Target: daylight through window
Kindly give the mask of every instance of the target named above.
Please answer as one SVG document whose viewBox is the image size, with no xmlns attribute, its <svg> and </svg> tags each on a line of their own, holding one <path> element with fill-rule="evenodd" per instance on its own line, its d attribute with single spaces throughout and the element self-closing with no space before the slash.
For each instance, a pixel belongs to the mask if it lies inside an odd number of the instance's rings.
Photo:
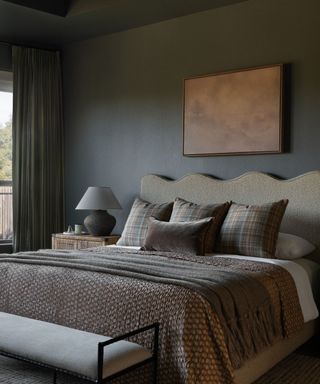
<svg viewBox="0 0 320 384">
<path fill-rule="evenodd" d="M 0 71 L 0 241 L 11 241 L 13 232 L 12 225 L 12 95 L 12 72 Z"/>
</svg>

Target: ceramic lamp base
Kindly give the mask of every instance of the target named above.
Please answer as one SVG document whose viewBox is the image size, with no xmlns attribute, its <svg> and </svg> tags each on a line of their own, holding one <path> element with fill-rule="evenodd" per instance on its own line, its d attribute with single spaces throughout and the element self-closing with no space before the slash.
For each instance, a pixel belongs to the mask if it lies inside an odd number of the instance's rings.
<svg viewBox="0 0 320 384">
<path fill-rule="evenodd" d="M 85 226 L 90 234 L 96 236 L 106 236 L 110 234 L 114 227 L 116 223 L 116 219 L 106 211 L 100 210 L 95 210 L 89 215 L 85 218 L 84 223 Z"/>
</svg>

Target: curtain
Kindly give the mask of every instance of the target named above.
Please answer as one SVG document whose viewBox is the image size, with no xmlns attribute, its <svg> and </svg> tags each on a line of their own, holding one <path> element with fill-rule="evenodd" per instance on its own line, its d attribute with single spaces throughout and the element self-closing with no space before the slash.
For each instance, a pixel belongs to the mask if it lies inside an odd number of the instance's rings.
<svg viewBox="0 0 320 384">
<path fill-rule="evenodd" d="M 50 248 L 51 233 L 61 232 L 64 224 L 63 155 L 62 83 L 60 53 L 57 52 L 14 46 L 13 51 L 13 200 L 13 247 L 15 252 L 20 251 L 36 250 L 42 248 Z"/>
</svg>

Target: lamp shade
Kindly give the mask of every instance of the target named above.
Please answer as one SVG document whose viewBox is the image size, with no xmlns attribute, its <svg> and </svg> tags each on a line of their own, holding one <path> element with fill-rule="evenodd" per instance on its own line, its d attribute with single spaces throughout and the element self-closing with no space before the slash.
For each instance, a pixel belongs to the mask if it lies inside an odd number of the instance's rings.
<svg viewBox="0 0 320 384">
<path fill-rule="evenodd" d="M 95 186 L 93 187 L 89 187 L 78 204 L 76 208 L 78 210 L 98 210 L 117 209 L 121 209 L 121 206 L 117 199 L 113 193 L 110 187 L 99 187 Z"/>
</svg>

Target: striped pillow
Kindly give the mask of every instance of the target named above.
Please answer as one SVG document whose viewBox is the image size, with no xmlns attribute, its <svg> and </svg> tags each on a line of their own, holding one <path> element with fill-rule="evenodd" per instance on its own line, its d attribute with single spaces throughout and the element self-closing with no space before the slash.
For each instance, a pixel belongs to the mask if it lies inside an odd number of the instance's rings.
<svg viewBox="0 0 320 384">
<path fill-rule="evenodd" d="M 280 225 L 289 200 L 284 199 L 279 201 L 262 205 L 249 205 L 232 204 L 222 226 L 218 239 L 216 251 L 227 254 L 235 254 L 268 258 L 275 258 L 275 253 Z"/>
<path fill-rule="evenodd" d="M 148 226 L 148 218 L 152 216 L 159 220 L 165 221 L 169 220 L 172 209 L 173 203 L 153 204 L 138 198 L 136 198 L 134 202 L 127 220 L 123 231 L 120 239 L 118 240 L 117 245 L 128 246 L 142 246 L 147 232 Z"/>
<path fill-rule="evenodd" d="M 209 217 L 213 217 L 214 218 L 211 223 L 207 232 L 205 239 L 205 253 L 212 253 L 217 234 L 226 215 L 231 204 L 228 202 L 221 204 L 199 205 L 185 200 L 180 198 L 176 198 L 174 202 L 172 213 L 170 218 L 170 222 L 179 222 L 199 220 Z"/>
</svg>

